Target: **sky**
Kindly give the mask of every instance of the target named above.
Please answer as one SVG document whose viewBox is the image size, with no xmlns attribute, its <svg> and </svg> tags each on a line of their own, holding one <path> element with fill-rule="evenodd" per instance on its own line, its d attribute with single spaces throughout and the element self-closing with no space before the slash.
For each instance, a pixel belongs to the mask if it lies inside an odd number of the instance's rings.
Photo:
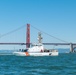
<svg viewBox="0 0 76 75">
<path fill-rule="evenodd" d="M 58 42 L 64 42 L 62 41 L 61 41 L 47 35 L 48 34 L 57 38 L 58 38 L 67 42 L 71 42 L 76 43 L 76 0 L 0 0 L 0 42 L 26 42 L 26 25 L 28 22 L 31 26 L 31 42 L 37 42 L 37 38 L 39 30 L 42 31 L 43 42 L 47 42 L 51 43 Z M 0 49 L 10 49 L 25 48 L 25 46 L 4 46 L 6 45 L 2 46 L 1 44 Z M 23 26 L 24 26 L 23 28 L 11 34 L 1 37 L 3 35 L 7 33 L 20 27 Z M 47 34 L 45 34 L 46 32 Z M 36 28 L 38 29 L 35 29 Z"/>
</svg>

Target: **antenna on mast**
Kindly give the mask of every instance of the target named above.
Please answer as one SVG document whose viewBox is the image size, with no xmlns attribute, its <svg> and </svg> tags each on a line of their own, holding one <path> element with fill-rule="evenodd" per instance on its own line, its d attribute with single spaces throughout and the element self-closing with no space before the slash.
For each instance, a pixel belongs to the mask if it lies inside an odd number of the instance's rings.
<svg viewBox="0 0 76 75">
<path fill-rule="evenodd" d="M 41 32 L 39 32 L 38 35 L 38 43 L 42 43 L 42 39 L 43 39 L 41 35 Z"/>
</svg>

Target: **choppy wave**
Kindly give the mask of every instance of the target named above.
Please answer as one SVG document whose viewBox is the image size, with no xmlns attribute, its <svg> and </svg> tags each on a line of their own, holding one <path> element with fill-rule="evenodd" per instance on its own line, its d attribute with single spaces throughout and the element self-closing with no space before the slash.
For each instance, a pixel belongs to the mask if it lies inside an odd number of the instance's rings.
<svg viewBox="0 0 76 75">
<path fill-rule="evenodd" d="M 74 53 L 72 54 L 61 54 L 58 56 L 43 57 L 31 57 L 33 56 L 27 57 L 23 57 L 11 55 L 12 56 L 8 55 L 10 56 L 4 55 L 5 56 L 1 55 L 0 56 L 0 75 L 75 75 L 76 73 L 76 54 Z"/>
</svg>

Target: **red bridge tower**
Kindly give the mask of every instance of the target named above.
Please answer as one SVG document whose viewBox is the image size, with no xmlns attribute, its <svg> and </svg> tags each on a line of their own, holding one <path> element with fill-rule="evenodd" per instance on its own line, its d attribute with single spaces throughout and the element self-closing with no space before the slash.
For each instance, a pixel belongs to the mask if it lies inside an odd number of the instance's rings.
<svg viewBox="0 0 76 75">
<path fill-rule="evenodd" d="M 26 36 L 26 48 L 29 48 L 30 46 L 30 24 L 27 24 Z"/>
</svg>

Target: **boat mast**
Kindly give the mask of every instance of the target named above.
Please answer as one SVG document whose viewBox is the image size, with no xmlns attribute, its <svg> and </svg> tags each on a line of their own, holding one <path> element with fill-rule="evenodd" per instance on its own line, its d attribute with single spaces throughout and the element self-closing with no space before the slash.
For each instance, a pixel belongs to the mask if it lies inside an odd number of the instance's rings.
<svg viewBox="0 0 76 75">
<path fill-rule="evenodd" d="M 38 35 L 38 43 L 42 43 L 42 39 L 43 39 L 41 35 L 41 32 L 39 32 Z"/>
</svg>

